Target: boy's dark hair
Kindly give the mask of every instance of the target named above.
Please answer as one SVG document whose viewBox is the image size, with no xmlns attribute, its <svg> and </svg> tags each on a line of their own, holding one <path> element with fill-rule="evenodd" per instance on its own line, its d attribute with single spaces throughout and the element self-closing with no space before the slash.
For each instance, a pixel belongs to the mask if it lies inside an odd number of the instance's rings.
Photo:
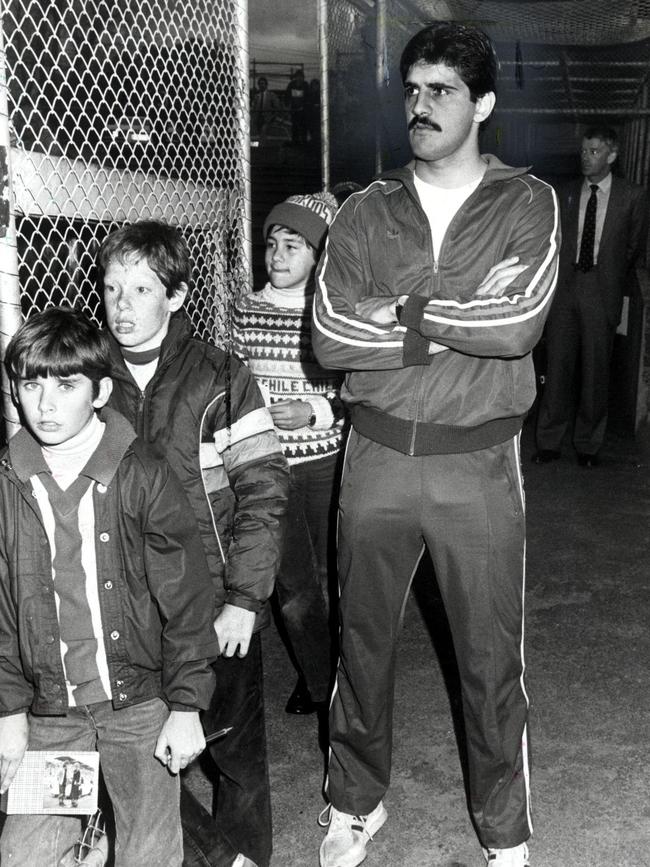
<svg viewBox="0 0 650 867">
<path fill-rule="evenodd" d="M 71 308 L 61 307 L 51 307 L 42 312 L 32 314 L 21 326 L 12 338 L 7 348 L 4 361 L 9 378 L 13 381 L 17 379 L 53 376 L 65 377 L 80 374 L 87 376 L 93 383 L 93 398 L 99 393 L 99 380 L 110 375 L 111 365 L 108 333 L 103 331 L 82 313 Z"/>
<path fill-rule="evenodd" d="M 189 250 L 179 228 L 154 220 L 146 220 L 124 226 L 109 235 L 101 245 L 97 259 L 99 284 L 103 286 L 105 272 L 111 260 L 117 260 L 123 263 L 127 258 L 144 259 L 165 287 L 167 297 L 173 297 L 182 283 L 190 284 L 191 269 Z"/>
<path fill-rule="evenodd" d="M 603 125 L 592 125 L 585 130 L 583 134 L 583 138 L 588 139 L 601 139 L 612 151 L 618 151 L 619 146 L 618 141 L 618 136 L 615 130 L 611 127 Z"/>
<path fill-rule="evenodd" d="M 405 84 L 411 66 L 418 63 L 433 64 L 442 64 L 454 69 L 469 89 L 473 101 L 489 92 L 496 92 L 496 82 L 498 70 L 498 60 L 490 38 L 482 30 L 455 22 L 439 21 L 424 28 L 414 35 L 403 50 L 400 61 L 400 74 Z"/>
</svg>

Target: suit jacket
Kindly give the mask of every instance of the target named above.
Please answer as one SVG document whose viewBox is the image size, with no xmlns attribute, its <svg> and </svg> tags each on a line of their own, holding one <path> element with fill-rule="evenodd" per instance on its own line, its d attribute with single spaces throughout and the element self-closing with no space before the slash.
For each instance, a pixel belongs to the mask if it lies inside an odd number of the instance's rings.
<svg viewBox="0 0 650 867">
<path fill-rule="evenodd" d="M 646 250 L 648 225 L 648 209 L 645 189 L 616 176 L 612 176 L 612 185 L 599 248 L 597 276 L 602 302 L 606 309 L 609 321 L 615 327 L 619 322 L 623 297 L 629 285 L 629 272 L 635 265 L 644 263 Z M 572 181 L 559 190 L 562 227 L 562 241 L 556 302 L 561 305 L 571 288 L 575 272 L 573 266 L 576 259 L 580 196 L 584 177 Z"/>
</svg>

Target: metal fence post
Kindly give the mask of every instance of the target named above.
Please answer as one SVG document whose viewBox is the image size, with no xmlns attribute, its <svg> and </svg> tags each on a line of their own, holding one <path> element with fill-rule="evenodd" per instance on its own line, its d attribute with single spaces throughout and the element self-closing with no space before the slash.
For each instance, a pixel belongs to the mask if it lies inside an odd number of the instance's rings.
<svg viewBox="0 0 650 867">
<path fill-rule="evenodd" d="M 21 323 L 20 300 L 16 230 L 13 193 L 13 183 L 11 167 L 11 139 L 8 109 L 6 65 L 2 20 L 0 16 L 0 169 L 2 173 L 2 190 L 0 194 L 0 209 L 2 213 L 0 220 L 0 356 L 4 359 L 7 344 Z M 19 425 L 17 411 L 11 399 L 8 379 L 3 365 L 2 376 L 3 415 L 5 423 L 5 433 L 7 440 L 15 433 Z"/>
<path fill-rule="evenodd" d="M 320 91 L 321 163 L 321 186 L 323 190 L 329 190 L 331 174 L 330 169 L 330 125 L 329 102 L 330 97 L 329 80 L 328 18 L 328 0 L 318 0 L 318 33 L 321 87 Z"/>
</svg>

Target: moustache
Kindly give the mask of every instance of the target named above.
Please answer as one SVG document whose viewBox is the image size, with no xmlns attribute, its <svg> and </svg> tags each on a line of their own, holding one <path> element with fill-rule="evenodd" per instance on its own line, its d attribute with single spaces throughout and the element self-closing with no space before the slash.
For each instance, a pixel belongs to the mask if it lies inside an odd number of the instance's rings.
<svg viewBox="0 0 650 867">
<path fill-rule="evenodd" d="M 423 116 L 416 116 L 408 123 L 408 130 L 412 130 L 415 126 L 419 126 L 426 127 L 435 131 L 441 132 L 442 130 L 440 126 L 436 123 Z"/>
</svg>

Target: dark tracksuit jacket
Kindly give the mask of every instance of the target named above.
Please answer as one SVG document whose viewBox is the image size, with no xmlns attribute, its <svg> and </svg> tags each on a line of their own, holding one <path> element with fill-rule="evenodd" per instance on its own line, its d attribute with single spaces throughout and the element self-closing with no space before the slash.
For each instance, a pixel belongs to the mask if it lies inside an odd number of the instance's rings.
<svg viewBox="0 0 650 867">
<path fill-rule="evenodd" d="M 330 798 L 336 808 L 352 813 L 369 813 L 383 796 L 389 780 L 395 642 L 405 595 L 425 544 L 431 553 L 452 630 L 461 677 L 470 769 L 471 808 L 483 845 L 503 848 L 516 845 L 530 836 L 526 735 L 527 701 L 523 685 L 522 624 L 524 521 L 517 435 L 536 394 L 531 352 L 541 334 L 556 282 L 560 231 L 556 196 L 551 187 L 520 169 L 510 168 L 487 156 L 488 168 L 481 182 L 456 213 L 445 234 L 438 259 L 434 258 L 430 227 L 413 185 L 413 165 L 387 173 L 344 203 L 331 226 L 317 276 L 312 335 L 315 352 L 322 366 L 347 371 L 341 394 L 350 411 L 352 428 L 343 476 L 339 536 L 339 578 L 341 586 L 341 656 L 331 716 Z M 396 325 L 378 326 L 355 315 L 354 306 L 363 297 L 409 295 Z M 492 266 L 513 255 L 528 266 L 497 299 L 474 294 Z M 430 341 L 448 348 L 430 355 Z"/>
</svg>

